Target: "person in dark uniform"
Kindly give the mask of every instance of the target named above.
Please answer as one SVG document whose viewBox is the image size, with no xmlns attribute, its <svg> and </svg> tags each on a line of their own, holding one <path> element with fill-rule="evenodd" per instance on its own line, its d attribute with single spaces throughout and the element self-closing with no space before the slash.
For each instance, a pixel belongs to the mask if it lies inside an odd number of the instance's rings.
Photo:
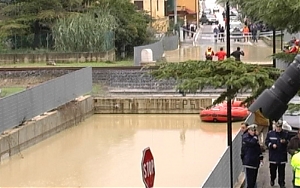
<svg viewBox="0 0 300 188">
<path fill-rule="evenodd" d="M 242 161 L 245 168 L 246 174 L 247 188 L 255 188 L 257 179 L 258 169 L 260 165 L 261 162 L 262 164 L 263 156 L 261 150 L 260 143 L 259 145 L 257 134 L 256 132 L 257 126 L 256 124 L 252 124 L 247 127 L 247 133 L 243 134 L 242 142 L 244 153 L 242 157 Z"/>
<path fill-rule="evenodd" d="M 282 129 L 283 122 L 280 119 L 278 122 L 274 122 L 275 128 L 276 129 L 269 132 L 268 133 L 265 141 L 265 145 L 268 147 L 269 151 L 269 158 L 270 166 L 269 164 L 270 172 L 270 180 L 271 178 L 270 185 L 274 187 L 277 171 L 278 168 L 278 183 L 280 187 L 281 188 L 285 188 L 285 168 L 287 161 L 287 146 L 289 137 L 287 132 Z"/>
</svg>

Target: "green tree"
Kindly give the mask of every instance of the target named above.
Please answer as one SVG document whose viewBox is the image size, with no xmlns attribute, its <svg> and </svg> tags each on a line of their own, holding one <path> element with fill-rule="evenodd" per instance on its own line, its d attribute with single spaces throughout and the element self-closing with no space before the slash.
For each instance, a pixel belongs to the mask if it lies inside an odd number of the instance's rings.
<svg viewBox="0 0 300 188">
<path fill-rule="evenodd" d="M 300 13 L 300 5 L 299 0 L 243 0 L 230 0 L 231 5 L 239 5 L 239 6 L 244 14 L 256 20 L 260 20 L 278 29 L 284 30 L 285 29 L 292 33 L 300 31 L 300 25 L 299 21 Z M 221 3 L 224 3 L 228 0 L 217 0 Z"/>
<path fill-rule="evenodd" d="M 230 58 L 222 62 L 202 61 L 191 61 L 180 63 L 164 63 L 160 64 L 158 69 L 152 71 L 151 74 L 158 79 L 175 79 L 177 82 L 177 89 L 186 92 L 194 93 L 199 90 L 203 90 L 205 87 L 210 86 L 216 89 L 225 89 L 231 86 L 231 89 L 225 91 L 213 102 L 216 104 L 223 102 L 228 97 L 232 100 L 238 93 L 242 93 L 247 91 L 251 91 L 251 95 L 243 102 L 247 103 L 253 101 L 265 89 L 270 87 L 279 76 L 281 72 L 279 69 L 251 64 L 245 64 L 241 62 L 237 62 Z"/>
<path fill-rule="evenodd" d="M 115 43 L 116 49 L 118 54 L 121 54 L 124 50 L 129 53 L 133 53 L 133 47 L 149 43 L 150 39 L 150 35 L 147 29 L 151 19 L 147 13 L 142 11 L 137 11 L 135 5 L 128 0 L 101 0 L 97 5 L 103 9 L 109 9 L 111 14 L 116 18 L 118 26 L 115 31 Z"/>
<path fill-rule="evenodd" d="M 7 36 L 28 35 L 33 34 L 33 40 L 31 46 L 34 49 L 39 48 L 41 44 L 41 35 L 46 32 L 51 32 L 52 25 L 56 19 L 63 17 L 67 15 L 69 11 L 81 9 L 79 8 L 82 7 L 82 1 L 80 0 L 24 0 L 16 0 L 14 1 L 10 1 L 6 6 L 2 8 L 1 13 L 6 18 L 1 24 L 0 30 L 3 36 Z"/>
</svg>

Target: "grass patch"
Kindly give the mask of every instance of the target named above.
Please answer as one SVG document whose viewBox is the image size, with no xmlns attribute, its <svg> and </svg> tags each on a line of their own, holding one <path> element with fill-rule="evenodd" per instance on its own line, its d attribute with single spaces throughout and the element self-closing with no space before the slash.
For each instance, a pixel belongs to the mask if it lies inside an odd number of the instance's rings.
<svg viewBox="0 0 300 188">
<path fill-rule="evenodd" d="M 26 89 L 23 87 L 5 87 L 1 88 L 1 90 L 0 97 L 4 97 L 20 92 Z"/>
<path fill-rule="evenodd" d="M 112 61 L 98 62 L 81 62 L 63 63 L 55 63 L 57 64 L 53 67 L 106 67 L 125 66 L 133 66 L 133 61 L 129 61 L 129 60 L 127 61 L 118 61 L 110 62 Z M 0 68 L 10 68 L 29 67 L 52 67 L 43 63 L 39 62 L 37 63 L 16 63 L 4 64 L 0 64 Z"/>
</svg>

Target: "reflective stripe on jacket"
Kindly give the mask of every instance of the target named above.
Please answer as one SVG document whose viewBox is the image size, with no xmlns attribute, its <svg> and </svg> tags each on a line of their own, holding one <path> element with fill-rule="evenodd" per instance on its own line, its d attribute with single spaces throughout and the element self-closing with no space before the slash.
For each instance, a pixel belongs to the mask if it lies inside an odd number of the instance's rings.
<svg viewBox="0 0 300 188">
<path fill-rule="evenodd" d="M 273 131 L 268 132 L 265 142 L 265 144 L 269 149 L 269 162 L 272 163 L 278 164 L 282 164 L 287 162 L 287 145 L 289 140 L 288 135 L 289 134 L 285 131 L 283 130 L 279 132 Z M 281 143 L 281 139 L 282 141 L 284 138 L 285 142 Z M 274 143 L 276 146 L 276 148 L 273 148 Z"/>
</svg>

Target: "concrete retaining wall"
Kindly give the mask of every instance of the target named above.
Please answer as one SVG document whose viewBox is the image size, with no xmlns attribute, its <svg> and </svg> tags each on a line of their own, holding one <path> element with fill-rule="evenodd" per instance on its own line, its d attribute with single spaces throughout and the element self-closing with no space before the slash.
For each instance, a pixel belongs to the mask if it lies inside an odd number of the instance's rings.
<svg viewBox="0 0 300 188">
<path fill-rule="evenodd" d="M 85 96 L 64 105 L 53 111 L 45 113 L 41 116 L 36 117 L 30 121 L 24 123 L 23 125 L 10 130 L 5 131 L 3 135 L 0 136 L 0 161 L 17 153 L 51 136 L 68 128 L 77 124 L 89 116 L 93 114 L 93 98 L 90 96 Z"/>
<path fill-rule="evenodd" d="M 130 97 L 126 98 L 106 98 L 94 97 L 94 110 L 96 114 L 196 114 L 200 112 L 200 110 L 209 106 L 212 104 L 212 98 L 188 97 L 153 97 L 143 98 L 139 97 L 131 98 Z"/>
</svg>

